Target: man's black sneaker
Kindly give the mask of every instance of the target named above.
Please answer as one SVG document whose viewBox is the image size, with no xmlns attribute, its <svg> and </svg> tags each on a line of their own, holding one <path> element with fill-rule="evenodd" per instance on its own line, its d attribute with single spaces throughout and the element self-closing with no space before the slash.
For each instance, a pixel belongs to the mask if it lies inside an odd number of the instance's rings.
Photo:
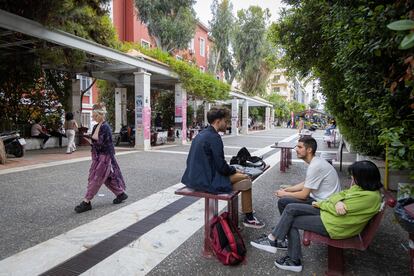
<svg viewBox="0 0 414 276">
<path fill-rule="evenodd" d="M 246 228 L 247 227 L 258 229 L 265 227 L 265 224 L 261 222 L 255 217 L 254 216 L 252 220 L 249 220 L 246 216 L 243 222 L 243 224 Z"/>
<path fill-rule="evenodd" d="M 74 210 L 78 213 L 80 213 L 88 211 L 92 209 L 91 202 L 87 203 L 84 201 L 83 201 L 77 206 L 76 206 Z"/>
<path fill-rule="evenodd" d="M 113 204 L 119 204 L 121 203 L 128 198 L 128 195 L 125 193 L 121 193 L 123 194 L 119 194 L 113 201 Z"/>
<path fill-rule="evenodd" d="M 285 270 L 296 272 L 300 272 L 302 271 L 302 267 L 301 262 L 300 260 L 295 261 L 290 258 L 289 256 L 285 256 L 280 258 L 275 261 L 275 265 L 279 268 Z"/>
</svg>

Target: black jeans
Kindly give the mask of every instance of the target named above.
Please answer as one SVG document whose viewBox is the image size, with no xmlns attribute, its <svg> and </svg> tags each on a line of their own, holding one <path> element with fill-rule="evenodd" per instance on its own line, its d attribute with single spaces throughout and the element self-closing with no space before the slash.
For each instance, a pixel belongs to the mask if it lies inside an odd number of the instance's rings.
<svg viewBox="0 0 414 276">
<path fill-rule="evenodd" d="M 279 240 L 287 236 L 288 240 L 288 256 L 295 261 L 302 260 L 301 243 L 299 229 L 311 231 L 324 236 L 329 236 L 322 222 L 319 209 L 307 204 L 299 203 L 290 203 L 283 212 L 281 217 L 276 227 L 273 229 L 272 234 Z"/>
<path fill-rule="evenodd" d="M 34 138 L 38 138 L 43 139 L 43 145 L 45 145 L 45 144 L 48 140 L 50 136 L 46 134 L 42 133 L 40 133 L 40 134 L 36 136 L 31 136 Z"/>
<path fill-rule="evenodd" d="M 314 201 L 317 201 L 311 197 L 306 198 L 308 199 L 303 200 L 292 197 L 283 197 L 278 200 L 278 207 L 280 215 L 281 215 L 288 204 L 295 203 L 310 204 Z"/>
</svg>

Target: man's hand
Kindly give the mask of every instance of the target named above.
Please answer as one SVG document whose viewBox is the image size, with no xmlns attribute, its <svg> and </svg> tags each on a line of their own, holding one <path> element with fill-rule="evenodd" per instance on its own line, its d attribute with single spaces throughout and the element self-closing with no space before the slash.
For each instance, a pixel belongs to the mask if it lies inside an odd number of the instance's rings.
<svg viewBox="0 0 414 276">
<path fill-rule="evenodd" d="M 315 201 L 313 201 L 312 204 L 312 206 L 316 208 L 320 208 L 319 202 Z"/>
<path fill-rule="evenodd" d="M 289 192 L 285 191 L 285 189 L 281 189 L 277 190 L 274 194 L 276 194 L 274 195 L 280 198 L 285 196 L 289 195 Z"/>
<path fill-rule="evenodd" d="M 340 201 L 335 204 L 336 213 L 339 215 L 345 215 L 347 212 L 347 208 L 345 204 L 342 202 Z"/>
</svg>

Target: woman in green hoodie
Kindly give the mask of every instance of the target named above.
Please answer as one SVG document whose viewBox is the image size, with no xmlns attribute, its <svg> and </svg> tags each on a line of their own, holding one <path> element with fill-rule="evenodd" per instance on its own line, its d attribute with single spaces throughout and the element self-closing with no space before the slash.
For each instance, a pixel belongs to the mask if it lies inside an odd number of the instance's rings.
<svg viewBox="0 0 414 276">
<path fill-rule="evenodd" d="M 298 272 L 302 271 L 302 266 L 301 262 L 302 256 L 299 229 L 315 232 L 321 235 L 328 236 L 332 239 L 345 239 L 356 235 L 361 232 L 372 217 L 379 212 L 381 205 L 382 197 L 379 190 L 382 186 L 379 171 L 375 164 L 369 161 L 360 161 L 352 164 L 348 169 L 352 179 L 351 187 L 333 195 L 326 200 L 313 202 L 312 206 L 307 204 L 295 203 L 289 204 L 284 211 L 277 225 L 272 232 L 272 233 L 253 242 L 255 247 L 269 252 L 276 253 L 278 246 L 278 240 L 283 240 L 287 235 L 288 241 L 288 255 L 276 260 L 275 264 L 278 268 L 291 271 Z"/>
</svg>

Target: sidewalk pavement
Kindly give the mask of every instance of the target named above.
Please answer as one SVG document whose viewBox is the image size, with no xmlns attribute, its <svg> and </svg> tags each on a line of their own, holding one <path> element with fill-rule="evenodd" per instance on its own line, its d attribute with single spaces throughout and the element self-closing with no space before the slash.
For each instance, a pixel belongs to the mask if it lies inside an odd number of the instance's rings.
<svg viewBox="0 0 414 276">
<path fill-rule="evenodd" d="M 45 164 L 53 162 L 60 161 L 71 160 L 79 158 L 86 158 L 91 156 L 90 150 L 90 146 L 78 146 L 76 151 L 70 154 L 66 154 L 66 147 L 58 148 L 49 148 L 41 150 L 35 150 L 25 151 L 25 155 L 21 158 L 17 158 L 11 155 L 8 155 L 5 165 L 0 165 L 0 172 L 9 169 L 18 168 L 35 165 Z M 134 151 L 135 149 L 131 147 L 116 147 L 116 153 L 123 152 Z"/>
</svg>

